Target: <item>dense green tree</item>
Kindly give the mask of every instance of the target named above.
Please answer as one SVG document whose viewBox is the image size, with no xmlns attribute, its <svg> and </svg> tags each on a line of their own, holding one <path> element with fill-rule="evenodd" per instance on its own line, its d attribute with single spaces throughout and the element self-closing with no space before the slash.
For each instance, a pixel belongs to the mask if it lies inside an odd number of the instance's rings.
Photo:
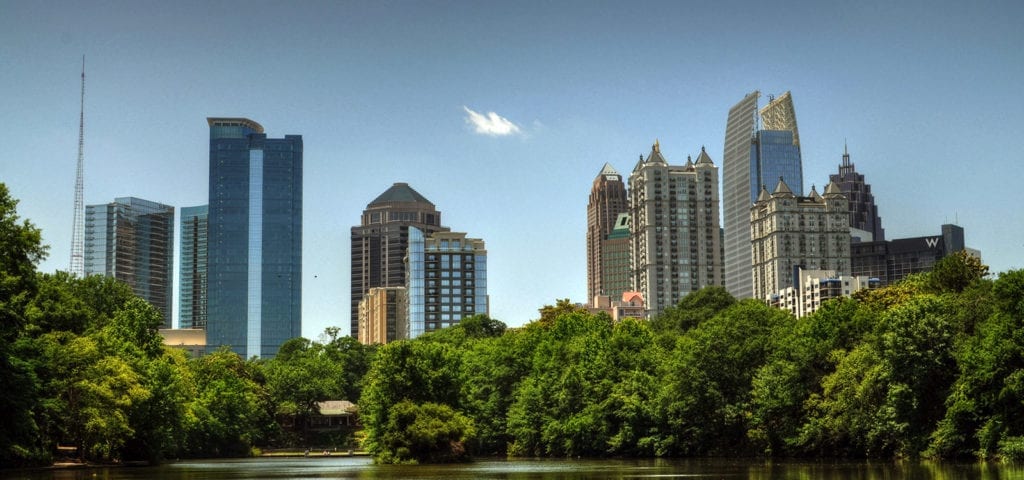
<svg viewBox="0 0 1024 480">
<path fill-rule="evenodd" d="M 960 250 L 944 257 L 935 264 L 928 276 L 929 280 L 929 286 L 938 291 L 962 292 L 972 284 L 985 277 L 988 273 L 988 266 L 984 265 L 979 258 L 973 256 L 964 250 Z"/>
<path fill-rule="evenodd" d="M 945 415 L 931 437 L 930 454 L 943 457 L 978 456 L 984 458 L 999 455 L 1011 455 L 1000 447 L 1024 434 L 1024 421 L 1020 414 L 1024 406 L 1024 271 L 1018 270 L 1002 274 L 992 285 L 992 303 L 996 311 L 978 325 L 977 334 L 963 342 L 955 352 L 959 374 L 947 398 Z"/>
<path fill-rule="evenodd" d="M 49 453 L 41 442 L 41 434 L 33 412 L 38 409 L 40 398 L 39 385 L 32 363 L 18 353 L 17 344 L 26 324 L 25 311 L 28 304 L 37 292 L 36 264 L 46 257 L 47 247 L 41 244 L 41 231 L 27 220 L 20 221 L 16 209 L 18 201 L 11 197 L 6 185 L 0 182 L 0 387 L 0 411 L 4 412 L 0 419 L 0 464 L 13 466 L 45 462 L 48 458 Z"/>
<path fill-rule="evenodd" d="M 380 430 L 378 444 L 381 450 L 376 459 L 383 463 L 396 463 L 443 462 L 460 461 L 468 458 L 465 446 L 475 435 L 473 423 L 470 419 L 447 405 L 430 402 L 414 403 L 406 399 L 392 406 L 387 422 Z"/>
<path fill-rule="evenodd" d="M 389 448 L 395 443 L 384 437 L 388 432 L 384 426 L 390 425 L 395 405 L 407 400 L 415 404 L 433 403 L 444 404 L 455 409 L 459 408 L 459 372 L 461 368 L 458 353 L 447 343 L 414 340 L 390 343 L 382 347 L 376 354 L 366 380 L 366 384 L 359 402 L 361 419 L 366 428 L 366 449 L 379 460 L 388 460 L 397 454 Z"/>
<path fill-rule="evenodd" d="M 295 338 L 285 342 L 276 357 L 265 363 L 264 369 L 266 374 L 268 391 L 278 408 L 277 413 L 293 417 L 296 425 L 300 425 L 304 443 L 308 444 L 306 427 L 311 416 L 319 412 L 318 403 L 323 401 L 344 399 L 348 388 L 344 364 L 337 359 L 331 358 L 323 344 L 312 342 L 304 338 Z"/>
<path fill-rule="evenodd" d="M 273 421 L 272 408 L 256 363 L 246 361 L 226 347 L 189 362 L 193 372 L 193 381 L 196 389 L 194 398 L 189 405 L 186 424 L 186 454 L 192 456 L 245 456 L 250 454 L 252 447 L 267 439 Z"/>
<path fill-rule="evenodd" d="M 879 456 L 918 456 L 924 452 L 930 435 L 943 414 L 943 405 L 937 399 L 946 398 L 955 379 L 955 361 L 952 354 L 959 327 L 953 323 L 947 302 L 935 295 L 920 295 L 891 309 L 880 319 L 873 334 L 848 354 L 841 356 L 835 372 L 824 379 L 824 395 L 812 402 L 815 413 L 808 431 L 809 439 L 820 448 L 830 447 L 856 455 Z"/>
<path fill-rule="evenodd" d="M 746 300 L 737 303 L 710 319 L 701 323 L 682 336 L 664 364 L 662 391 L 659 395 L 659 408 L 665 415 L 665 429 L 657 448 L 658 454 L 675 455 L 732 454 L 750 451 L 747 433 L 754 373 L 768 360 L 771 350 L 773 332 L 792 327 L 795 319 L 788 313 L 752 300 Z"/>
<path fill-rule="evenodd" d="M 691 329 L 703 322 L 712 318 L 734 304 L 737 300 L 722 286 L 710 286 L 685 296 L 674 306 L 669 307 L 661 314 L 653 318 L 650 322 L 652 329 L 658 332 L 671 332 L 678 335 Z"/>
</svg>

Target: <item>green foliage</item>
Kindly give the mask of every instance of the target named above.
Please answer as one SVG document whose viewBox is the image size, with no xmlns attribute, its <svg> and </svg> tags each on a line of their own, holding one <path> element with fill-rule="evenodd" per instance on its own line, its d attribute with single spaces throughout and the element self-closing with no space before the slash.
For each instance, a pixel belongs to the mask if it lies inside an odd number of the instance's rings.
<svg viewBox="0 0 1024 480">
<path fill-rule="evenodd" d="M 417 404 L 406 399 L 392 406 L 388 421 L 380 430 L 378 443 L 380 452 L 375 458 L 380 463 L 397 463 L 442 462 L 461 461 L 467 458 L 465 445 L 475 436 L 473 421 L 447 405 L 427 402 Z"/>
<path fill-rule="evenodd" d="M 189 412 L 185 425 L 186 435 L 185 453 L 190 456 L 247 456 L 254 445 L 268 438 L 273 420 L 273 410 L 261 378 L 258 364 L 243 359 L 226 347 L 207 355 L 190 361 L 194 377 L 195 394 L 188 406 Z"/>
<path fill-rule="evenodd" d="M 964 250 L 960 250 L 944 257 L 935 264 L 929 275 L 930 285 L 934 290 L 941 292 L 947 291 L 959 293 L 988 274 L 988 266 L 982 264 L 980 259 L 971 255 Z"/>
<path fill-rule="evenodd" d="M 389 449 L 386 425 L 392 425 L 391 420 L 395 405 L 405 401 L 422 404 L 427 402 L 449 404 L 454 407 L 458 407 L 459 390 L 458 375 L 460 364 L 456 351 L 448 344 L 426 341 L 400 341 L 385 345 L 377 352 L 367 377 L 366 384 L 359 402 L 361 419 L 366 427 L 366 449 L 379 459 L 385 459 L 398 454 Z"/>
<path fill-rule="evenodd" d="M 712 286 L 700 290 L 682 298 L 677 305 L 666 309 L 662 314 L 652 319 L 650 323 L 653 330 L 660 332 L 670 332 L 681 334 L 712 318 L 736 303 L 736 299 L 730 295 L 724 287 Z"/>
</svg>

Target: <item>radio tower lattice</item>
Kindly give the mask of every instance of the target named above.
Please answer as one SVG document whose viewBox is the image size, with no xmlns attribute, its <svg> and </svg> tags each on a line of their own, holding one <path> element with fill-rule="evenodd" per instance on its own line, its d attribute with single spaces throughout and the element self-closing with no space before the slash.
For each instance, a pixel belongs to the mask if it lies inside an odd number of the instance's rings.
<svg viewBox="0 0 1024 480">
<path fill-rule="evenodd" d="M 79 277 L 84 277 L 84 182 L 83 178 L 84 162 L 84 102 L 85 80 L 85 60 L 83 55 L 82 64 L 80 110 L 80 122 L 76 179 L 75 190 L 73 227 L 70 266 L 70 273 Z"/>
</svg>

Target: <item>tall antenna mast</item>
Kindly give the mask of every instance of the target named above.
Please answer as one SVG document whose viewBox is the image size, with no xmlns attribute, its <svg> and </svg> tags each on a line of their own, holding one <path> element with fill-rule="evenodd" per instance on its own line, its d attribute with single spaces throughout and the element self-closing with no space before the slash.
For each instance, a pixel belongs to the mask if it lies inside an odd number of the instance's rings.
<svg viewBox="0 0 1024 480">
<path fill-rule="evenodd" d="M 82 63 L 80 109 L 80 122 L 76 179 L 74 205 L 73 232 L 70 265 L 70 273 L 79 277 L 84 277 L 84 182 L 83 178 L 84 162 L 84 102 L 85 80 L 85 58 L 83 54 Z"/>
</svg>

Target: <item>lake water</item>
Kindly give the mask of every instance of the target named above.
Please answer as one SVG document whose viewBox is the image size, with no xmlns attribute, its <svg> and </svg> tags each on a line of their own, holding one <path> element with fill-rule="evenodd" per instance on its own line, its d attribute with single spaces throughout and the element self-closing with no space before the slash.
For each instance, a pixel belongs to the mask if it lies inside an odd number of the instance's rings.
<svg viewBox="0 0 1024 480">
<path fill-rule="evenodd" d="M 464 479 L 514 479 L 519 480 L 654 479 L 845 480 L 864 479 L 869 480 L 924 479 L 951 480 L 1024 480 L 1024 467 L 996 464 L 955 464 L 920 462 L 813 462 L 705 459 L 697 460 L 532 460 L 483 459 L 469 464 L 404 466 L 374 465 L 368 457 L 311 457 L 307 458 L 262 458 L 231 460 L 189 461 L 169 463 L 156 467 L 131 467 L 0 472 L 1 480 L 210 480 L 389 479 L 449 480 Z"/>
</svg>

